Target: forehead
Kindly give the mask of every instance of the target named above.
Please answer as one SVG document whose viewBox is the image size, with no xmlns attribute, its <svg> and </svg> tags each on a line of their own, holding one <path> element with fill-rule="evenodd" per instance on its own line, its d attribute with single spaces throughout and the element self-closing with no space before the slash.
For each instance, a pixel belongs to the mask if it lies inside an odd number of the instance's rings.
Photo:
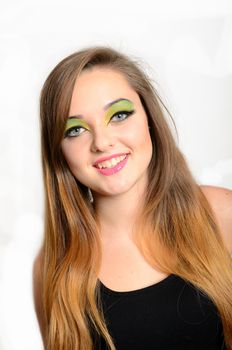
<svg viewBox="0 0 232 350">
<path fill-rule="evenodd" d="M 90 70 L 83 71 L 80 76 L 77 77 L 73 91 L 70 107 L 70 114 L 81 113 L 88 113 L 88 109 L 90 110 L 102 110 L 105 105 L 110 102 L 119 98 L 124 98 L 132 100 L 135 103 L 139 103 L 139 97 L 130 85 L 122 73 L 116 71 L 109 68 L 101 68 L 97 67 Z"/>
</svg>

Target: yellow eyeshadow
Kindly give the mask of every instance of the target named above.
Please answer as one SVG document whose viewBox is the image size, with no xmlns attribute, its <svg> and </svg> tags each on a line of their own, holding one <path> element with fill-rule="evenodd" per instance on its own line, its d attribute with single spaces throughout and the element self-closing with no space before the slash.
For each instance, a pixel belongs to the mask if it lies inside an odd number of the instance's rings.
<svg viewBox="0 0 232 350">
<path fill-rule="evenodd" d="M 122 111 L 126 111 L 128 112 L 134 109 L 134 106 L 132 102 L 127 100 L 122 100 L 115 103 L 110 107 L 105 116 L 105 124 L 107 125 L 109 122 L 112 116 L 117 112 Z"/>
<path fill-rule="evenodd" d="M 74 127 L 82 127 L 88 130 L 90 130 L 90 128 L 88 124 L 83 120 L 76 118 L 72 118 L 67 120 L 65 128 L 65 132 L 71 128 Z"/>
</svg>

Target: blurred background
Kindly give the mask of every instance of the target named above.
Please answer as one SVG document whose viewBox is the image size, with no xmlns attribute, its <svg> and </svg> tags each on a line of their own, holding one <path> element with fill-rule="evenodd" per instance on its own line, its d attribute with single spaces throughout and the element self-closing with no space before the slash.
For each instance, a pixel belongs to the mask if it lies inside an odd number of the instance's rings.
<svg viewBox="0 0 232 350">
<path fill-rule="evenodd" d="M 91 45 L 109 45 L 139 60 L 153 82 L 175 120 L 179 137 L 179 144 L 198 182 L 232 189 L 232 6 L 231 0 L 170 0 L 136 1 L 128 0 L 106 1 L 50 0 L 46 1 L 0 0 L 0 7 L 0 162 L 1 166 L 0 181 L 0 329 L 0 350 L 38 350 L 43 349 L 33 305 L 32 290 L 32 263 L 41 241 L 43 232 L 43 191 L 40 155 L 39 116 L 39 96 L 42 85 L 49 73 L 60 60 L 75 51 Z"/>
</svg>

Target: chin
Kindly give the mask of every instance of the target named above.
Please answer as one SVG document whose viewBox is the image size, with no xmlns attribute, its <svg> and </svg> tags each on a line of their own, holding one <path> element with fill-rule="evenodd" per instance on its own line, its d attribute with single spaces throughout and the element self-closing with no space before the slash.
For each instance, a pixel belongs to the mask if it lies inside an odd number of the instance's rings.
<svg viewBox="0 0 232 350">
<path fill-rule="evenodd" d="M 109 196 L 117 196 L 128 192 L 133 188 L 134 184 L 130 182 L 130 183 L 127 181 L 114 181 L 114 183 L 108 184 L 101 188 L 95 189 L 92 190 L 98 194 L 98 195 Z"/>
</svg>

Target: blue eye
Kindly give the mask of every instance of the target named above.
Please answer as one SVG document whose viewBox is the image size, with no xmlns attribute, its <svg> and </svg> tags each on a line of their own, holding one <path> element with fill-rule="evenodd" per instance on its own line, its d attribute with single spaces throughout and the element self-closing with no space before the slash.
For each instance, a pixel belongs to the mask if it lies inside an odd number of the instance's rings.
<svg viewBox="0 0 232 350">
<path fill-rule="evenodd" d="M 78 136 L 86 130 L 86 129 L 80 126 L 77 126 L 73 127 L 69 129 L 65 132 L 65 137 L 74 137 Z"/>
<path fill-rule="evenodd" d="M 131 111 L 121 111 L 116 113 L 111 117 L 110 121 L 114 121 L 118 122 L 122 121 L 126 119 L 136 111 L 133 110 Z"/>
</svg>

